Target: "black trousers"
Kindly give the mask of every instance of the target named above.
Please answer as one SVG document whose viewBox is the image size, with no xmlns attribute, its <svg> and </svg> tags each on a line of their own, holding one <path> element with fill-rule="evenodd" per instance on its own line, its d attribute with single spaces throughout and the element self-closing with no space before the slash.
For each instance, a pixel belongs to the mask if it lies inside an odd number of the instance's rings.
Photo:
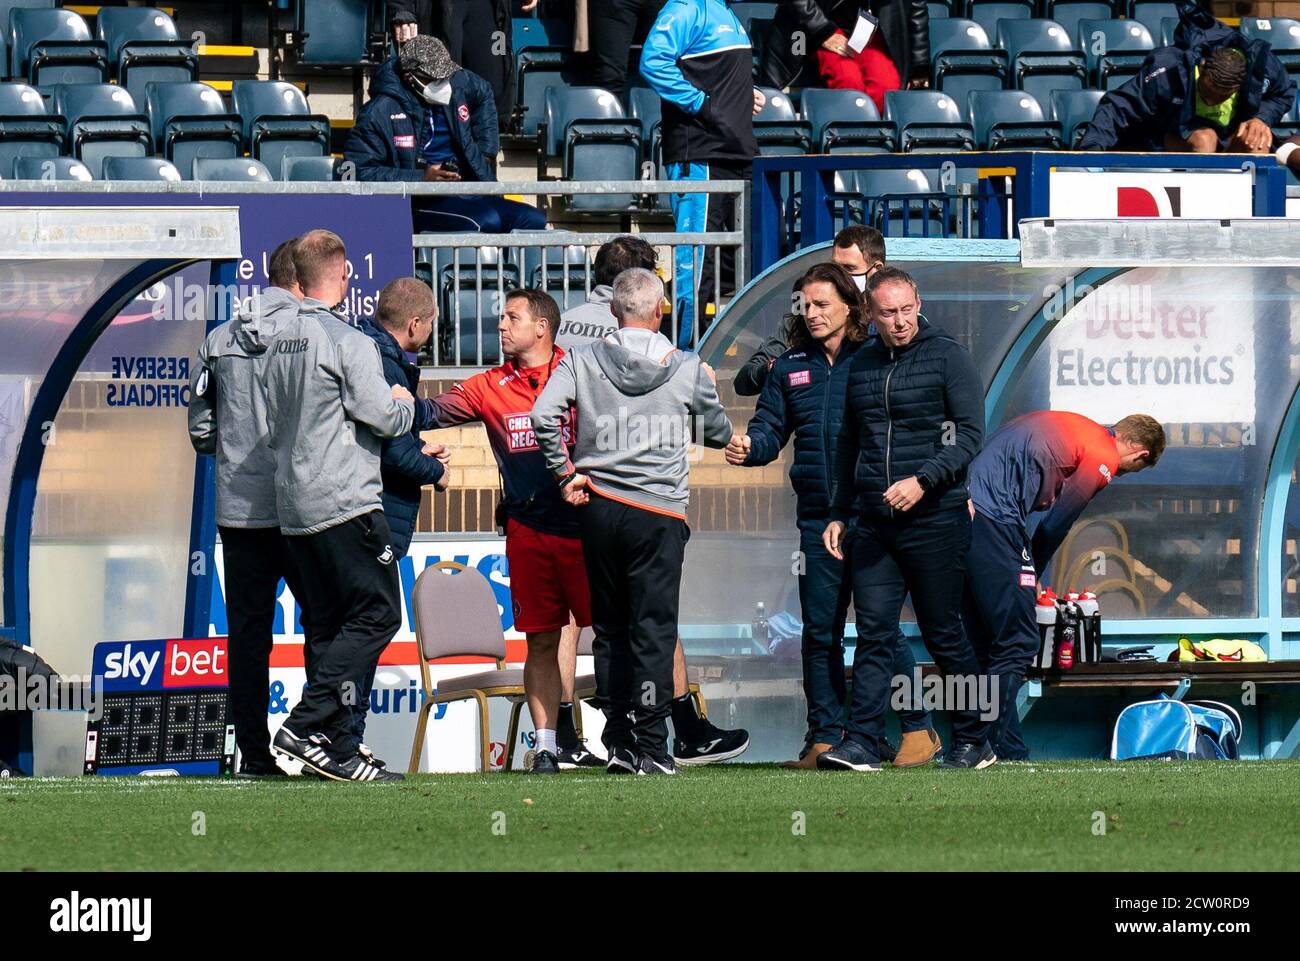
<svg viewBox="0 0 1300 961">
<path fill-rule="evenodd" d="M 588 5 L 588 23 L 591 63 L 590 84 L 621 95 L 627 80 L 630 47 L 643 42 L 666 0 L 601 0 Z"/>
<path fill-rule="evenodd" d="M 618 745 L 660 758 L 667 757 L 667 726 L 673 694 L 673 658 L 677 640 L 681 574 L 689 528 L 684 520 L 592 495 L 588 504 L 579 509 L 580 531 L 591 594 L 597 691 L 607 716 L 603 739 L 607 749 Z"/>
<path fill-rule="evenodd" d="M 513 106 L 515 83 L 515 61 L 511 46 L 511 20 L 506 18 L 503 27 L 498 27 L 494 0 L 451 0 L 450 19 L 444 22 L 445 41 L 452 60 L 487 81 L 492 88 L 500 127 L 505 128 L 508 124 Z M 495 37 L 499 28 L 503 31 L 503 38 Z"/>
<path fill-rule="evenodd" d="M 283 579 L 303 610 L 304 658 L 310 678 L 313 659 L 317 653 L 308 604 L 303 594 L 303 583 L 279 528 L 221 528 L 228 628 L 230 697 L 237 744 L 244 763 L 262 767 L 273 763 L 269 748 L 268 711 L 269 670 L 279 580 Z"/>
<path fill-rule="evenodd" d="M 902 605 L 909 591 L 923 641 L 944 677 L 962 678 L 978 693 L 980 668 L 962 625 L 961 609 L 971 522 L 965 506 L 954 509 L 889 519 L 861 518 L 850 556 L 858 638 L 855 653 L 852 697 L 846 735 L 873 749 L 883 737 Z M 981 743 L 987 735 L 988 726 L 977 704 L 947 705 L 955 743 Z"/>
<path fill-rule="evenodd" d="M 1020 525 L 1002 524 L 977 513 L 973 522 L 968 568 L 966 572 L 963 620 L 981 669 L 997 679 L 1000 701 L 999 716 L 992 726 L 989 738 L 999 759 L 1028 760 L 1029 754 L 1023 738 L 1017 708 L 1018 693 L 1028 669 L 1038 652 L 1039 636 L 1035 613 L 1036 591 L 1035 571 L 1028 532 Z"/>
<path fill-rule="evenodd" d="M 401 598 L 396 553 L 391 546 L 388 525 L 382 511 L 376 510 L 315 534 L 286 537 L 287 547 L 302 577 L 319 652 L 302 697 L 284 724 L 298 737 L 320 732 L 331 740 L 330 754 L 339 759 L 355 754 L 359 741 L 354 731 L 353 711 L 362 698 L 365 680 L 401 624 Z"/>
</svg>

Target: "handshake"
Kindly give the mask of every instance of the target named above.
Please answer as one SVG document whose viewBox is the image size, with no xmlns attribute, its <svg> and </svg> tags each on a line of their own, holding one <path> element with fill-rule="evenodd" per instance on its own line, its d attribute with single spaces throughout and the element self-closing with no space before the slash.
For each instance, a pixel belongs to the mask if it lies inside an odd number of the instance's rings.
<svg viewBox="0 0 1300 961">
<path fill-rule="evenodd" d="M 448 489 L 450 481 L 450 474 L 445 468 L 449 467 L 451 457 L 449 448 L 444 445 L 426 443 L 422 445 L 421 453 L 426 456 L 435 457 L 443 464 L 444 473 L 434 486 L 437 491 L 444 491 Z M 414 403 L 414 398 L 408 389 L 399 385 L 393 385 L 391 389 L 393 399 Z"/>
<path fill-rule="evenodd" d="M 748 435 L 734 434 L 724 450 L 725 459 L 729 465 L 736 466 L 743 466 L 752 448 L 751 440 Z"/>
</svg>

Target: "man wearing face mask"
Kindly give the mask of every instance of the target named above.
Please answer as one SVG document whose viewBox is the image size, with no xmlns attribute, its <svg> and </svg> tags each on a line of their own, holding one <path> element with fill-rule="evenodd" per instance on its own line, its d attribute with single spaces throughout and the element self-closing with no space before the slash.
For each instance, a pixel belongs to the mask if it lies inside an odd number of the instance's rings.
<svg viewBox="0 0 1300 961">
<path fill-rule="evenodd" d="M 357 179 L 369 182 L 494 182 L 499 144 L 497 115 L 491 87 L 480 77 L 454 62 L 441 40 L 420 34 L 403 44 L 398 54 L 379 69 L 371 84 L 371 99 L 363 108 L 344 148 L 344 158 L 354 165 Z M 416 231 L 478 231 L 496 233 L 519 229 L 544 229 L 547 221 L 541 211 L 530 205 L 491 196 L 425 196 L 416 199 L 414 212 Z"/>
<path fill-rule="evenodd" d="M 859 291 L 865 291 L 867 280 L 887 263 L 884 238 L 877 229 L 862 225 L 850 225 L 837 233 L 832 244 L 831 262 L 844 267 L 851 276 Z M 775 362 L 789 347 L 779 330 L 777 335 L 768 340 L 738 371 L 734 380 L 734 390 L 738 396 L 755 396 L 762 392 L 768 373 Z"/>
</svg>

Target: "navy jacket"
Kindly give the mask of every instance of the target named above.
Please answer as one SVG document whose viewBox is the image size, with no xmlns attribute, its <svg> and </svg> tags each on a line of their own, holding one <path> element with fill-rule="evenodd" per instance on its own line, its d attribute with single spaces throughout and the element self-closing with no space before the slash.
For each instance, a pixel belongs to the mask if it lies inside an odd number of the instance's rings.
<svg viewBox="0 0 1300 961">
<path fill-rule="evenodd" d="M 845 340 L 835 364 L 831 366 L 822 350 L 815 345 L 810 351 L 789 350 L 778 357 L 768 374 L 754 414 L 746 430 L 751 439 L 751 450 L 744 466 L 763 466 L 776 459 L 793 433 L 795 453 L 789 476 L 797 499 L 798 525 L 822 531 L 829 520 L 834 472 L 834 458 L 843 415 L 850 363 L 862 344 Z"/>
<path fill-rule="evenodd" d="M 432 427 L 428 404 L 416 404 L 416 420 L 410 432 L 383 442 L 381 453 L 382 502 L 392 535 L 392 545 L 400 557 L 406 554 L 416 526 L 421 500 L 421 487 L 438 483 L 446 470 L 437 458 L 422 453 L 423 442 L 418 433 Z M 421 369 L 409 360 L 394 338 L 380 326 L 363 320 L 360 329 L 374 340 L 379 348 L 385 379 L 390 385 L 402 385 L 417 397 Z"/>
<path fill-rule="evenodd" d="M 401 82 L 394 57 L 381 66 L 371 82 L 371 98 L 363 108 L 344 147 L 344 159 L 355 164 L 357 180 L 372 182 L 423 182 L 425 166 L 421 156 L 426 134 L 425 111 L 432 108 Z M 499 148 L 499 129 L 492 88 L 484 79 L 463 68 L 451 75 L 451 102 L 443 107 L 450 130 L 463 181 L 495 182 L 495 163 Z"/>
<path fill-rule="evenodd" d="M 875 337 L 856 352 L 848 371 L 846 404 L 838 440 L 835 485 L 832 497 L 832 519 L 846 521 L 853 517 L 882 518 L 913 516 L 943 509 L 965 508 L 967 498 L 966 477 L 968 466 L 981 447 L 984 432 L 983 383 L 968 351 L 947 333 L 921 317 L 921 329 L 906 347 L 894 350 Z M 927 481 L 930 489 L 906 515 L 899 515 L 883 502 L 883 494 L 892 484 L 915 475 Z"/>
<path fill-rule="evenodd" d="M 1296 85 L 1266 41 L 1245 39 L 1240 32 L 1216 20 L 1208 11 L 1180 4 L 1180 22 L 1174 34 L 1174 46 L 1158 48 L 1146 58 L 1138 74 L 1103 97 L 1080 143 L 1080 150 L 1162 150 L 1167 133 L 1186 138 L 1195 129 L 1206 128 L 1217 130 L 1220 146 L 1226 146 L 1240 123 L 1255 117 L 1273 127 L 1296 101 Z M 1222 46 L 1236 47 L 1245 53 L 1247 64 L 1246 77 L 1241 88 L 1230 127 L 1221 129 L 1195 114 L 1195 67 L 1208 53 Z"/>
</svg>

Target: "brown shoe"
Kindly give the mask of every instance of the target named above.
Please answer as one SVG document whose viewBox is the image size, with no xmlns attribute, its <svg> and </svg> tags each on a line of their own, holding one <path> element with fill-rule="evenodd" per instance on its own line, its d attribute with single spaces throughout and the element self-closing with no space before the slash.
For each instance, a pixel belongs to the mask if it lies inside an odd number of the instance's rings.
<svg viewBox="0 0 1300 961">
<path fill-rule="evenodd" d="M 817 769 L 817 757 L 834 747 L 833 744 L 817 742 L 813 744 L 805 750 L 797 760 L 781 762 L 780 767 L 787 769 L 810 770 Z"/>
<path fill-rule="evenodd" d="M 940 738 L 932 729 L 904 733 L 892 766 L 900 768 L 920 766 L 929 762 L 942 752 L 942 744 Z"/>
</svg>

